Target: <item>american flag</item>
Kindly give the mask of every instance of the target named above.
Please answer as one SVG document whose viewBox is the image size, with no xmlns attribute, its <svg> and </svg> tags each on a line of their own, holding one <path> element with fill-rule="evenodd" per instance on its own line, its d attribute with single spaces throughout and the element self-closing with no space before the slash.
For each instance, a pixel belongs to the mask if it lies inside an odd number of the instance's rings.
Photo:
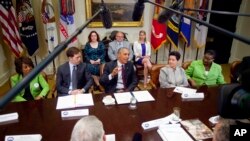
<svg viewBox="0 0 250 141">
<path fill-rule="evenodd" d="M 15 10 L 13 7 L 12 1 L 10 0 L 0 0 L 0 23 L 2 27 L 3 37 L 4 41 L 10 48 L 15 55 L 16 57 L 20 57 L 23 51 L 22 42 L 18 31 L 16 15 L 15 14 Z"/>
</svg>

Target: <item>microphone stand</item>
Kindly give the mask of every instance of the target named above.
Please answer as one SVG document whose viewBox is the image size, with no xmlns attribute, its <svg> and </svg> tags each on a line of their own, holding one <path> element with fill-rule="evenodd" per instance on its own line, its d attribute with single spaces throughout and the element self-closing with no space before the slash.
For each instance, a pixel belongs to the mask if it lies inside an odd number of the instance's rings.
<svg viewBox="0 0 250 141">
<path fill-rule="evenodd" d="M 175 10 L 171 8 L 166 7 L 154 2 L 148 1 L 150 0 L 146 0 L 143 2 L 148 3 L 149 3 L 162 8 L 170 11 L 174 13 L 178 14 L 191 20 L 206 26 L 214 30 L 224 34 L 225 35 L 230 36 L 234 38 L 247 44 L 250 44 L 250 39 L 247 38 L 239 35 L 236 33 L 231 32 L 222 28 L 206 22 L 195 18 L 191 16 L 185 14 L 179 11 Z M 205 11 L 208 12 L 208 11 L 209 10 Z"/>
<path fill-rule="evenodd" d="M 82 32 L 84 28 L 88 26 L 89 23 L 103 11 L 104 7 L 101 7 L 91 18 L 86 21 L 86 23 L 76 29 L 76 31 L 68 38 L 64 41 L 58 44 L 55 48 L 51 54 L 50 54 L 31 71 L 27 76 L 23 78 L 21 82 L 19 83 L 7 93 L 4 97 L 0 99 L 0 109 L 1 109 L 10 101 L 22 90 L 23 90 L 25 86 L 27 86 L 31 80 L 33 80 L 35 76 L 39 73 L 58 55 L 59 55 L 60 52 L 64 50 L 71 41 Z"/>
</svg>

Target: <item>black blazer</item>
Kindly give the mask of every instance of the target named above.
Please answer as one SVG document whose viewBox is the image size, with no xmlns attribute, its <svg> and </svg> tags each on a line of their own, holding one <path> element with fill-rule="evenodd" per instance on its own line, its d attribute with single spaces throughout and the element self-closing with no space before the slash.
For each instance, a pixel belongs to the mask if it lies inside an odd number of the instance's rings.
<svg viewBox="0 0 250 141">
<path fill-rule="evenodd" d="M 118 75 L 117 75 L 113 78 L 110 81 L 108 77 L 112 72 L 115 67 L 117 67 L 117 60 L 116 60 L 106 63 L 104 69 L 103 74 L 100 78 L 100 83 L 103 87 L 104 86 L 106 94 L 107 93 L 113 93 L 115 92 L 118 78 Z M 136 86 L 137 86 L 138 82 L 136 75 L 136 74 L 133 63 L 129 61 L 126 65 L 125 63 L 126 79 L 127 77 L 125 85 L 127 89 L 125 90 L 128 91 L 133 91 Z"/>
<path fill-rule="evenodd" d="M 70 70 L 69 62 L 67 62 L 58 67 L 56 79 L 56 85 L 58 96 L 61 96 L 68 95 L 70 83 L 71 79 Z M 84 88 L 86 92 L 90 88 L 93 83 L 93 80 L 90 73 L 89 74 L 86 68 L 86 64 L 84 63 L 80 63 L 77 68 L 77 78 L 78 80 L 77 85 L 77 89 L 81 89 Z"/>
</svg>

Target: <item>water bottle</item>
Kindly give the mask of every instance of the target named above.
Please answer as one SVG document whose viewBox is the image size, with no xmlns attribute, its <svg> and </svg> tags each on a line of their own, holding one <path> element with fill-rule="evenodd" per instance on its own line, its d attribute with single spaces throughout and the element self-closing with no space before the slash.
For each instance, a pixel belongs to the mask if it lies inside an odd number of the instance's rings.
<svg viewBox="0 0 250 141">
<path fill-rule="evenodd" d="M 129 108 L 132 109 L 132 110 L 137 108 L 136 104 L 137 102 L 135 97 L 133 95 L 130 100 L 130 103 Z"/>
</svg>

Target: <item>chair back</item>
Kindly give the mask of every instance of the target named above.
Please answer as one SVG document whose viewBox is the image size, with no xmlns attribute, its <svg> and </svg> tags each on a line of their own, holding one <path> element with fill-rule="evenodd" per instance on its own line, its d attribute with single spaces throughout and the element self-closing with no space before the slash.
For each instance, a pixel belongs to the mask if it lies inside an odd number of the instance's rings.
<svg viewBox="0 0 250 141">
<path fill-rule="evenodd" d="M 239 70 L 240 68 L 239 69 L 241 62 L 242 61 L 233 61 L 230 65 L 230 77 L 231 83 L 236 83 L 237 82 L 237 78 L 238 78 L 240 74 Z"/>
<path fill-rule="evenodd" d="M 156 64 L 154 65 L 153 65 L 150 73 L 151 79 L 150 78 L 150 83 L 152 86 L 152 87 L 156 89 L 157 88 L 160 86 L 159 81 L 159 77 L 160 69 L 165 66 L 167 65 L 165 64 Z"/>
</svg>

